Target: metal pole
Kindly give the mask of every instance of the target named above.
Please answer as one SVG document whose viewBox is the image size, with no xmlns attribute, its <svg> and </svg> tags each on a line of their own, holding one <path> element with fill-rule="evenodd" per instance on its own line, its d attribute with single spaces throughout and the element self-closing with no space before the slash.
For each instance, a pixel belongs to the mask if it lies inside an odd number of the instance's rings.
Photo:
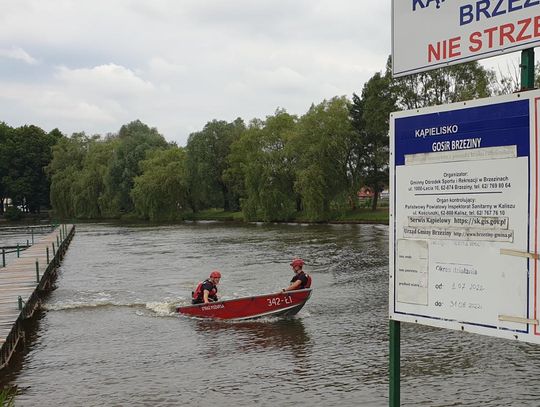
<svg viewBox="0 0 540 407">
<path fill-rule="evenodd" d="M 534 76 L 535 72 L 534 53 L 534 48 L 522 50 L 521 57 L 521 62 L 520 66 L 521 70 L 521 91 L 524 91 L 534 89 Z"/>
<path fill-rule="evenodd" d="M 53 241 L 52 246 L 53 256 L 57 255 L 56 254 L 55 245 Z"/>
<path fill-rule="evenodd" d="M 48 265 L 50 261 L 49 260 L 49 249 L 47 245 L 46 250 L 46 257 L 47 263 Z"/>
<path fill-rule="evenodd" d="M 389 407 L 400 407 L 400 321 L 390 320 L 389 323 L 389 377 Z"/>
<path fill-rule="evenodd" d="M 39 263 L 37 259 L 35 263 L 36 269 L 36 280 L 39 285 L 40 280 L 39 267 Z"/>
</svg>

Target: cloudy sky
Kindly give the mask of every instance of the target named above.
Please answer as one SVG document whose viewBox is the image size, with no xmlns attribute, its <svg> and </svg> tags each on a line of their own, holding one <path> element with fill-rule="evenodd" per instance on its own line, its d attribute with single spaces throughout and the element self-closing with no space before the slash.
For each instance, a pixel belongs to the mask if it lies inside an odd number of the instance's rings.
<svg viewBox="0 0 540 407">
<path fill-rule="evenodd" d="M 190 132 L 201 130 L 205 123 L 214 119 L 230 121 L 241 116 L 246 122 L 255 117 L 263 119 L 281 107 L 294 114 L 304 114 L 311 104 L 338 95 L 350 95 L 360 92 L 365 81 L 383 68 L 390 51 L 390 2 L 361 0 L 44 0 L 0 0 L 0 120 L 11 126 L 35 124 L 47 131 L 57 127 L 67 135 L 80 130 L 92 135 L 117 132 L 122 124 L 138 119 L 159 130 L 169 140 L 184 146 Z"/>
<path fill-rule="evenodd" d="M 278 106 L 300 116 L 313 104 L 340 94 L 350 96 L 361 91 L 363 85 L 375 72 L 383 70 L 391 48 L 390 1 L 346 0 L 0 0 L 0 120 L 13 127 L 33 123 L 48 131 L 57 127 L 66 135 L 81 131 L 91 134 L 104 134 L 118 131 L 121 125 L 137 119 L 159 130 L 167 139 L 184 146 L 190 133 L 202 129 L 205 123 L 214 119 L 230 121 L 240 117 L 247 121 L 273 114 Z"/>
</svg>

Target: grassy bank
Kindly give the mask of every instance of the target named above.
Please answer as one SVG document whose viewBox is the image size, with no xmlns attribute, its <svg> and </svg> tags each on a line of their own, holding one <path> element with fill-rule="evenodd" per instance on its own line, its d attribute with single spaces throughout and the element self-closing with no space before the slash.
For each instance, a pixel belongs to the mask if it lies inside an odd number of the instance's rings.
<svg viewBox="0 0 540 407">
<path fill-rule="evenodd" d="M 238 212 L 224 211 L 220 209 L 210 209 L 194 213 L 190 213 L 184 214 L 183 219 L 173 220 L 150 221 L 141 219 L 132 213 L 126 214 L 120 218 L 77 219 L 62 219 L 56 218 L 40 220 L 41 224 L 46 221 L 53 223 L 90 223 L 107 221 L 125 223 L 138 223 L 145 224 L 149 222 L 157 224 L 172 224 L 182 222 L 183 220 L 194 221 L 203 221 L 207 220 L 216 221 L 228 221 L 243 222 L 244 220 L 242 212 Z M 360 208 L 353 210 L 333 212 L 327 222 L 317 222 L 320 223 L 367 223 L 388 224 L 389 218 L 387 206 L 374 211 L 366 208 Z M 32 225 L 39 224 L 33 219 L 28 219 L 24 218 L 18 221 L 0 221 L 0 226 Z M 286 221 L 288 222 L 311 223 L 309 219 L 302 213 L 299 213 L 294 217 Z M 263 222 L 263 218 L 256 220 Z"/>
<path fill-rule="evenodd" d="M 362 209 L 351 210 L 332 214 L 327 223 L 373 223 L 388 224 L 388 208 L 381 208 L 374 211 L 362 208 Z M 187 214 L 184 219 L 188 220 L 198 221 L 205 220 L 228 221 L 243 221 L 243 217 L 241 212 L 230 212 L 217 209 L 213 209 Z M 308 219 L 300 213 L 296 216 L 288 221 L 295 222 L 309 223 Z"/>
</svg>

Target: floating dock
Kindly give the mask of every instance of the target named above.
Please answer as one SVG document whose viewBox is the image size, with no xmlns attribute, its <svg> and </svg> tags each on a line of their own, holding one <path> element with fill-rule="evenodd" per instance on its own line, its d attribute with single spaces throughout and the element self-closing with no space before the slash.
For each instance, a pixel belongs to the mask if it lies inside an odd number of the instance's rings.
<svg viewBox="0 0 540 407">
<path fill-rule="evenodd" d="M 25 336 L 23 323 L 25 319 L 31 318 L 39 307 L 42 294 L 51 289 L 56 277 L 57 268 L 64 255 L 75 232 L 75 225 L 60 225 L 47 235 L 31 246 L 20 252 L 19 256 L 0 270 L 0 369 L 6 366 L 19 344 Z"/>
</svg>

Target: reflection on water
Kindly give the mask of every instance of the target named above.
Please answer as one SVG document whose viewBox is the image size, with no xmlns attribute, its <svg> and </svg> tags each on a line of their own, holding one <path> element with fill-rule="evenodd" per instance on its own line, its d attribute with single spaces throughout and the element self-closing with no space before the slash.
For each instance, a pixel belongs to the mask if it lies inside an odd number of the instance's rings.
<svg viewBox="0 0 540 407">
<path fill-rule="evenodd" d="M 269 318 L 269 319 L 246 321 L 223 321 L 193 320 L 195 330 L 203 335 L 220 336 L 226 335 L 235 337 L 238 351 L 266 350 L 272 348 L 282 350 L 290 350 L 295 358 L 302 359 L 309 353 L 311 348 L 310 337 L 306 330 L 302 321 L 300 318 Z"/>
</svg>

